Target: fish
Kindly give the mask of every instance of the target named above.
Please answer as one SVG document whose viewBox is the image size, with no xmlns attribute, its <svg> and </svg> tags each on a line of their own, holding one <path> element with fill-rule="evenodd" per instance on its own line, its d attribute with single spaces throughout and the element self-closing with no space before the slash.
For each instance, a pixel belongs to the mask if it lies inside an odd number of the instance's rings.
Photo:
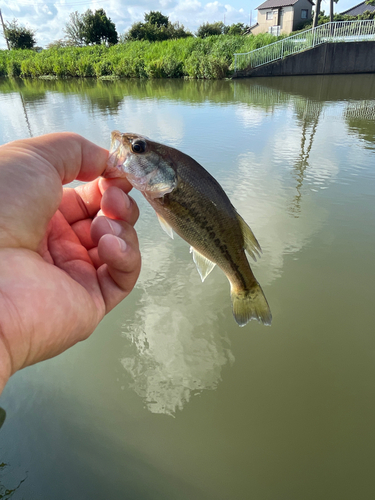
<svg viewBox="0 0 375 500">
<path fill-rule="evenodd" d="M 266 325 L 270 325 L 272 320 L 270 308 L 262 289 L 251 269 L 245 250 L 255 261 L 261 254 L 261 248 L 251 229 L 234 207 L 223 189 L 210 173 L 190 156 L 174 148 L 155 142 L 140 134 L 113 131 L 111 135 L 111 147 L 107 166 L 102 176 L 108 178 L 125 176 L 134 188 L 141 192 L 154 209 L 162 227 L 169 236 L 173 238 L 173 231 L 191 245 L 190 252 L 203 282 L 217 264 L 229 280 L 233 314 L 238 326 L 244 326 L 253 318 Z"/>
</svg>

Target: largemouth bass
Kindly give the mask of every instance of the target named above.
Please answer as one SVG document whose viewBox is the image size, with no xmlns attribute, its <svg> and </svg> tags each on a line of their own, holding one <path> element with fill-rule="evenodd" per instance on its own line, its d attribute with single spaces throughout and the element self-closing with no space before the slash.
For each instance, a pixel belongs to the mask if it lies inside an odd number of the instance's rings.
<svg viewBox="0 0 375 500">
<path fill-rule="evenodd" d="M 249 227 L 233 206 L 221 186 L 202 166 L 189 156 L 173 148 L 154 142 L 143 136 L 137 134 L 114 131 L 112 135 L 111 153 L 103 177 L 113 177 L 126 176 L 135 189 L 140 190 L 155 211 L 164 230 L 173 238 L 173 230 L 191 245 L 194 260 L 203 281 L 217 264 L 226 275 L 230 283 L 234 319 L 242 327 L 254 318 L 267 325 L 271 324 L 272 316 L 265 296 L 250 267 L 244 250 L 255 260 L 260 255 L 261 247 Z"/>
</svg>

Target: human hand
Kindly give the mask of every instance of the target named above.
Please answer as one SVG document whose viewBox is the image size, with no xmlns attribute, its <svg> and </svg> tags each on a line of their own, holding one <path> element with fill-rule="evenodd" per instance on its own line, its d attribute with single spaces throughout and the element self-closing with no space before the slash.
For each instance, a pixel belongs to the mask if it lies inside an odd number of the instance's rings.
<svg viewBox="0 0 375 500">
<path fill-rule="evenodd" d="M 93 144 L 76 134 L 60 133 L 9 143 L 0 147 L 0 392 L 11 375 L 21 368 L 56 355 L 89 336 L 103 317 L 133 290 L 139 274 L 141 261 L 136 233 L 133 227 L 138 217 L 136 202 L 127 196 L 131 186 L 126 179 L 97 179 L 106 167 L 108 151 Z M 76 179 L 88 182 L 75 188 L 61 188 Z"/>
</svg>

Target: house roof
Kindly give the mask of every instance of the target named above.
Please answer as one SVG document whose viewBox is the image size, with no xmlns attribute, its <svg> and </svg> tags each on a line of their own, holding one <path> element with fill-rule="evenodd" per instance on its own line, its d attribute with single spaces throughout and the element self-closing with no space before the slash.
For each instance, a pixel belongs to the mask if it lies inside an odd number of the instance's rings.
<svg viewBox="0 0 375 500">
<path fill-rule="evenodd" d="M 368 5 L 364 2 L 361 2 L 355 6 L 341 13 L 341 15 L 346 15 L 355 16 L 363 14 L 366 11 L 375 11 L 375 6 Z"/>
<path fill-rule="evenodd" d="M 266 1 L 256 8 L 256 10 L 267 9 L 283 7 L 295 5 L 299 0 L 266 0 Z M 315 4 L 311 1 L 313 0 L 308 0 L 310 3 L 314 5 Z"/>
</svg>

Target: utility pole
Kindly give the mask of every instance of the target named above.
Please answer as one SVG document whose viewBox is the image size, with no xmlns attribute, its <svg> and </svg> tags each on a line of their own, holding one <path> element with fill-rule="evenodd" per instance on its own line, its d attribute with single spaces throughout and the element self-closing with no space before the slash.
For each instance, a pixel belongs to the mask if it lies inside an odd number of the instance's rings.
<svg viewBox="0 0 375 500">
<path fill-rule="evenodd" d="M 10 50 L 10 48 L 8 40 L 5 33 L 5 27 L 1 11 L 1 8 L 0 11 L 0 16 L 3 29 L 4 37 L 6 41 L 8 50 Z"/>
</svg>

